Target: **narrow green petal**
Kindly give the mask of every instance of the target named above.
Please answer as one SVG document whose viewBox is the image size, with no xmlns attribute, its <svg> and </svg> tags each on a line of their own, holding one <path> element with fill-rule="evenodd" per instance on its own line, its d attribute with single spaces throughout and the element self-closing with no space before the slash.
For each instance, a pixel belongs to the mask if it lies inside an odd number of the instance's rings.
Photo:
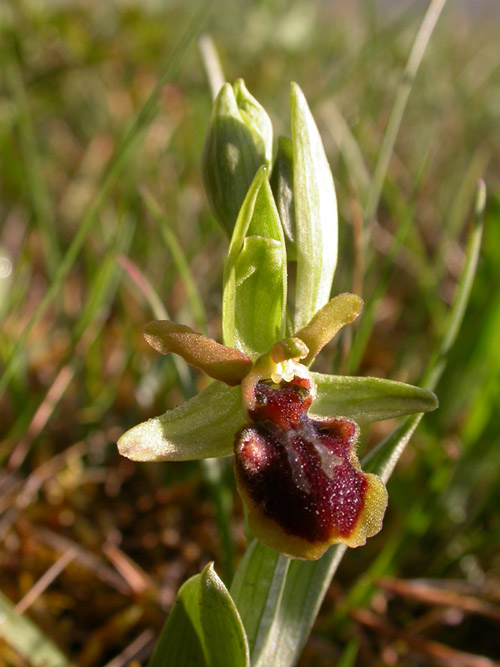
<svg viewBox="0 0 500 667">
<path fill-rule="evenodd" d="M 239 387 L 230 387 L 218 382 L 214 382 L 192 399 L 158 417 L 153 418 L 134 427 L 121 436 L 118 442 L 119 453 L 135 461 L 190 460 L 226 456 L 232 454 L 235 432 L 247 422 L 242 407 L 241 391 Z"/>
<path fill-rule="evenodd" d="M 242 379 L 247 375 L 251 367 L 251 361 L 247 356 L 238 350 L 221 345 L 212 339 L 194 331 L 190 327 L 166 320 L 156 320 L 145 325 L 144 336 L 147 342 L 160 354 L 175 353 L 179 355 L 188 363 L 198 368 L 211 377 L 232 386 L 240 384 Z"/>
<path fill-rule="evenodd" d="M 359 296 L 348 293 L 343 293 L 333 298 L 316 313 L 308 324 L 295 333 L 294 336 L 304 341 L 309 349 L 309 353 L 302 363 L 309 365 L 320 351 L 338 332 L 342 327 L 354 321 L 362 310 L 363 302 Z"/>
<path fill-rule="evenodd" d="M 400 417 L 406 415 L 431 411 L 438 407 L 438 400 L 434 393 L 425 389 L 404 383 L 373 377 L 361 377 L 339 376 L 311 373 L 317 385 L 317 397 L 311 406 L 311 412 L 320 416 L 340 416 L 351 419 L 360 424 Z"/>
</svg>

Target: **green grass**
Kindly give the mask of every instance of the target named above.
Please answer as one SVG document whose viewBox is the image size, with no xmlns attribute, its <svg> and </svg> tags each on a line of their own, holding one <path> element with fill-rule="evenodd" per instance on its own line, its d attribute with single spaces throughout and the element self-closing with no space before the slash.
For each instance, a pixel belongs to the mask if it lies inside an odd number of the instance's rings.
<svg viewBox="0 0 500 667">
<path fill-rule="evenodd" d="M 288 135 L 288 81 L 299 82 L 318 122 L 335 178 L 341 223 L 341 255 L 335 283 L 338 291 L 349 290 L 362 271 L 366 312 L 353 338 L 349 371 L 418 383 L 445 328 L 464 259 L 464 245 L 471 226 L 477 178 L 483 177 L 489 190 L 482 255 L 465 320 L 437 390 L 441 408 L 424 419 L 389 483 L 390 505 L 383 531 L 364 548 L 346 554 L 300 664 L 380 665 L 395 655 L 397 665 L 434 664 L 431 640 L 455 649 L 500 659 L 494 619 L 499 606 L 500 562 L 498 393 L 500 310 L 500 174 L 498 169 L 500 96 L 499 13 L 466 17 L 448 3 L 430 40 L 410 89 L 402 78 L 424 11 L 418 2 L 389 15 L 364 2 L 349 12 L 344 3 L 214 2 L 209 12 L 179 3 L 105 3 L 99 9 L 23 1 L 0 4 L 0 254 L 13 265 L 12 275 L 0 279 L 1 444 L 0 503 L 0 590 L 16 605 L 71 545 L 76 555 L 25 611 L 38 642 L 45 637 L 77 665 L 104 665 L 137 639 L 139 661 L 144 661 L 180 584 L 212 559 L 226 582 L 245 546 L 240 503 L 234 495 L 230 461 L 214 469 L 198 463 L 136 465 L 117 456 L 115 440 L 126 428 L 179 403 L 204 380 L 149 352 L 140 335 L 158 300 L 170 317 L 220 338 L 222 264 L 228 242 L 210 215 L 201 185 L 200 158 L 212 100 L 197 43 L 197 22 L 212 35 L 228 80 L 240 77 L 271 114 L 274 126 Z M 457 595 L 454 616 L 428 597 L 418 602 L 379 584 L 379 578 L 428 579 Z M 0 665 L 26 665 L 15 641 L 0 640 Z M 394 424 L 381 423 L 363 435 L 366 448 L 389 433 Z M 143 278 L 135 282 L 118 258 L 127 256 Z M 458 611 L 471 598 L 482 609 L 476 614 Z"/>
</svg>

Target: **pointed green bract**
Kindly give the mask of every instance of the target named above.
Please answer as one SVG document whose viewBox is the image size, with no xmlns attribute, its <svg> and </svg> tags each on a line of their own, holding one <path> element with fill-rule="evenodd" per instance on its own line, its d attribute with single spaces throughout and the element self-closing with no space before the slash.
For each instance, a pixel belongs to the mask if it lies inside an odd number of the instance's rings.
<svg viewBox="0 0 500 667">
<path fill-rule="evenodd" d="M 362 424 L 431 411 L 438 407 L 438 402 L 434 393 L 426 389 L 403 383 L 379 378 L 326 375 L 327 374 L 311 373 L 316 383 L 317 389 L 317 396 L 311 408 L 312 413 L 325 417 L 342 416 Z"/>
<path fill-rule="evenodd" d="M 309 349 L 309 353 L 303 361 L 304 364 L 310 364 L 320 351 L 338 332 L 342 327 L 354 321 L 362 310 L 363 302 L 359 296 L 348 293 L 344 293 L 337 296 L 332 299 L 316 313 L 308 324 L 293 335 L 304 341 Z"/>
<path fill-rule="evenodd" d="M 229 83 L 225 83 L 220 90 L 214 103 L 209 130 L 204 146 L 202 160 L 202 174 L 204 187 L 214 216 L 224 229 L 230 238 L 241 206 L 259 166 L 265 161 L 259 154 L 259 150 L 255 143 L 254 128 L 250 129 L 238 106 L 233 88 Z"/>
<path fill-rule="evenodd" d="M 251 361 L 247 356 L 238 350 L 221 345 L 212 339 L 194 331 L 190 327 L 166 320 L 156 320 L 145 325 L 144 336 L 147 342 L 160 354 L 175 353 L 183 357 L 186 362 L 198 368 L 211 377 L 232 386 L 240 384 L 242 379 L 247 375 L 251 367 Z"/>
<path fill-rule="evenodd" d="M 257 173 L 241 208 L 231 241 L 224 272 L 223 313 L 223 338 L 226 345 L 237 348 L 249 356 L 252 360 L 269 350 L 270 346 L 284 336 L 284 319 L 286 300 L 286 282 L 287 278 L 286 255 L 282 229 L 268 180 L 266 167 L 262 167 Z"/>
<path fill-rule="evenodd" d="M 231 387 L 215 381 L 192 399 L 158 417 L 153 418 L 134 427 L 125 433 L 118 441 L 118 449 L 121 454 L 135 461 L 191 460 L 231 455 L 233 448 L 234 434 L 246 421 L 242 406 L 241 391 L 239 387 Z"/>
<path fill-rule="evenodd" d="M 263 164 L 270 167 L 272 158 L 272 148 L 273 130 L 271 121 L 267 113 L 260 103 L 251 95 L 245 85 L 243 79 L 238 79 L 233 86 L 234 94 L 241 116 L 247 127 L 252 133 L 257 151 Z"/>
<path fill-rule="evenodd" d="M 295 329 L 301 328 L 306 325 L 317 311 L 329 300 L 332 282 L 337 260 L 337 204 L 335 190 L 332 176 L 319 133 L 304 96 L 298 85 L 292 82 L 290 97 L 291 120 L 293 151 L 293 189 L 296 231 L 297 271 L 295 318 Z"/>
<path fill-rule="evenodd" d="M 213 569 L 213 563 L 209 563 L 201 573 L 190 578 L 180 589 L 175 603 L 164 626 L 148 667 L 217 667 L 224 665 L 235 667 L 249 667 L 248 646 L 243 626 L 235 605 L 228 591 Z"/>
</svg>

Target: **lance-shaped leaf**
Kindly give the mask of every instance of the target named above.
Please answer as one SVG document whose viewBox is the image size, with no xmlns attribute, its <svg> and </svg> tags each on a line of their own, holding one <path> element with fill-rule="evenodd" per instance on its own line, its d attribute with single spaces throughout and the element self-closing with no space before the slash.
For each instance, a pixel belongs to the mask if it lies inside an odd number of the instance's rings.
<svg viewBox="0 0 500 667">
<path fill-rule="evenodd" d="M 240 384 L 242 379 L 247 375 L 252 365 L 250 359 L 240 351 L 220 344 L 213 339 L 196 332 L 189 327 L 167 320 L 156 320 L 145 325 L 144 336 L 147 342 L 160 354 L 175 353 L 183 357 L 186 362 L 198 368 L 211 377 L 232 386 Z"/>
<path fill-rule="evenodd" d="M 233 89 L 228 82 L 221 87 L 213 106 L 209 130 L 204 146 L 202 160 L 202 173 L 204 187 L 213 213 L 230 238 L 240 208 L 254 176 L 262 162 L 251 130 L 240 113 Z"/>
<path fill-rule="evenodd" d="M 248 647 L 244 629 L 236 607 L 228 591 L 213 569 L 213 563 L 209 563 L 202 572 L 188 580 L 180 589 L 176 601 L 164 627 L 148 667 L 186 667 L 196 665 L 208 667 L 217 667 L 224 665 L 235 667 L 248 667 L 249 663 Z"/>
<path fill-rule="evenodd" d="M 332 176 L 319 133 L 304 96 L 298 85 L 292 82 L 290 98 L 293 153 L 293 190 L 295 210 L 297 265 L 295 328 L 302 328 L 322 306 L 328 301 L 337 260 L 337 206 L 335 190 Z"/>
<path fill-rule="evenodd" d="M 267 113 L 260 103 L 251 95 L 245 85 L 243 79 L 238 79 L 233 86 L 234 94 L 241 116 L 249 130 L 252 132 L 256 148 L 263 163 L 270 167 L 272 157 L 272 143 L 273 131 L 271 121 Z"/>
<path fill-rule="evenodd" d="M 304 364 L 310 364 L 320 351 L 337 333 L 342 327 L 354 321 L 361 311 L 363 303 L 362 299 L 356 295 L 348 293 L 343 293 L 333 298 L 316 313 L 308 324 L 295 333 L 294 336 L 304 341 L 309 349 L 309 353 L 303 361 Z"/>
<path fill-rule="evenodd" d="M 270 182 L 281 220 L 286 244 L 288 260 L 296 260 L 296 248 L 295 215 L 293 192 L 293 146 L 291 140 L 286 137 L 279 137 L 278 142 L 278 149 L 271 176 Z"/>
<path fill-rule="evenodd" d="M 361 424 L 431 411 L 438 407 L 438 400 L 433 392 L 419 387 L 395 381 L 371 377 L 362 377 L 340 376 L 311 373 L 316 383 L 317 389 L 317 396 L 311 408 L 311 412 L 323 416 L 342 416 L 353 420 Z"/>
<path fill-rule="evenodd" d="M 192 460 L 230 455 L 233 450 L 235 432 L 245 424 L 246 420 L 242 405 L 241 392 L 240 387 L 229 387 L 218 382 L 214 382 L 192 399 L 158 417 L 153 418 L 134 427 L 125 433 L 118 441 L 118 449 L 121 454 L 135 461 Z"/>
<path fill-rule="evenodd" d="M 241 208 L 231 241 L 224 272 L 223 313 L 223 337 L 226 344 L 241 350 L 253 359 L 268 351 L 272 344 L 279 341 L 284 336 L 284 321 L 286 298 L 286 253 L 281 225 L 268 180 L 266 167 L 262 167 L 257 173 Z"/>
</svg>

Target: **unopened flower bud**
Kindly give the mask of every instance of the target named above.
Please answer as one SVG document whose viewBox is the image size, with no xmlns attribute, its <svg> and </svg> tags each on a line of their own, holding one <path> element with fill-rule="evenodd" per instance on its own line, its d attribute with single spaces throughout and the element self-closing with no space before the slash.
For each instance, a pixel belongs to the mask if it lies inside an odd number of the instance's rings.
<svg viewBox="0 0 500 667">
<path fill-rule="evenodd" d="M 239 211 L 247 192 L 258 169 L 263 164 L 269 164 L 271 157 L 272 130 L 270 121 L 265 111 L 260 105 L 248 92 L 242 80 L 235 82 L 234 89 L 228 82 L 222 86 L 214 103 L 209 130 L 204 147 L 202 161 L 202 173 L 205 190 L 214 216 L 230 237 Z"/>
</svg>

